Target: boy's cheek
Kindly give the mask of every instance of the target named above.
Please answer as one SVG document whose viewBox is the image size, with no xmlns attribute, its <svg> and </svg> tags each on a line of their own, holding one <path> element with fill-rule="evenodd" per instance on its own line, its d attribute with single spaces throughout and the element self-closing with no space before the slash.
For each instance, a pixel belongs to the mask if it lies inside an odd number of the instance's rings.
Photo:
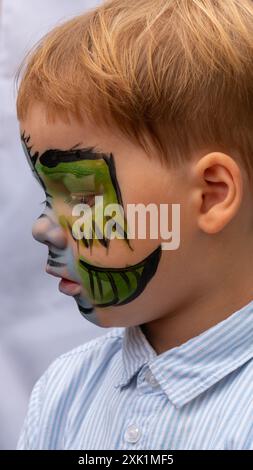
<svg viewBox="0 0 253 470">
<path fill-rule="evenodd" d="M 67 204 L 59 197 L 54 197 L 52 203 L 53 211 L 58 223 L 64 231 L 66 235 L 68 245 L 72 250 L 76 259 L 82 257 L 86 259 L 94 265 L 109 267 L 124 267 L 138 263 L 156 249 L 161 243 L 162 239 L 150 239 L 149 234 L 147 234 L 147 239 L 138 239 L 136 234 L 135 238 L 131 238 L 127 240 L 118 238 L 108 240 L 107 246 L 103 246 L 102 242 L 95 238 L 85 241 L 84 236 L 80 239 L 75 238 L 76 232 L 73 227 L 78 218 L 72 215 L 72 207 Z"/>
<path fill-rule="evenodd" d="M 120 268 L 134 265 L 144 259 L 160 245 L 159 241 L 155 240 L 130 240 L 130 248 L 125 240 L 118 239 L 110 240 L 107 247 L 102 246 L 98 241 L 94 240 L 91 247 L 87 248 L 82 240 L 75 240 L 68 229 L 66 232 L 68 239 L 68 245 L 71 249 L 77 262 L 81 258 L 83 258 L 93 265 L 98 266 L 112 268 Z M 66 218 L 65 223 L 66 225 Z"/>
</svg>

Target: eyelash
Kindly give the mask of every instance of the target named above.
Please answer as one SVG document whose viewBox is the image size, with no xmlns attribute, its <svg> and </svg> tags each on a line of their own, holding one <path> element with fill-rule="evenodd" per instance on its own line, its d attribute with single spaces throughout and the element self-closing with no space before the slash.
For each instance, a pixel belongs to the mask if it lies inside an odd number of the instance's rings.
<svg viewBox="0 0 253 470">
<path fill-rule="evenodd" d="M 46 199 L 41 202 L 40 204 L 44 204 L 48 202 L 48 198 L 52 198 L 52 196 L 46 191 L 45 190 Z"/>
<path fill-rule="evenodd" d="M 91 208 L 94 204 L 89 204 L 89 199 L 87 202 L 87 198 L 95 198 L 95 194 L 93 195 L 94 194 L 87 196 L 85 196 L 83 195 L 79 197 L 76 197 L 76 201 L 73 201 L 73 197 L 69 196 L 69 197 L 64 199 L 64 202 L 71 206 L 75 203 L 79 203 L 86 204 L 90 205 Z M 43 205 L 45 204 L 51 207 L 51 203 L 50 205 L 47 199 L 45 199 L 39 204 Z"/>
<path fill-rule="evenodd" d="M 86 195 L 88 196 L 83 195 L 79 196 L 75 196 L 76 200 L 74 202 L 73 197 L 70 196 L 64 200 L 64 202 L 71 206 L 74 204 L 86 204 L 90 206 L 91 207 L 95 204 L 89 204 L 89 197 L 94 203 L 95 194 L 90 194 L 92 195 Z"/>
<path fill-rule="evenodd" d="M 52 206 L 47 199 L 46 199 L 39 204 L 44 205 L 49 208 L 52 208 Z"/>
</svg>

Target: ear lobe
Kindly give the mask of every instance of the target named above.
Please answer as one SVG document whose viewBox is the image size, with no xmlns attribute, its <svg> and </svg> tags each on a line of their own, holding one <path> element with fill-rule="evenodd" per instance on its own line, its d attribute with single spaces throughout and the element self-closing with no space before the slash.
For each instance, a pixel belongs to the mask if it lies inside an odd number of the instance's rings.
<svg viewBox="0 0 253 470">
<path fill-rule="evenodd" d="M 201 158 L 197 164 L 196 172 L 198 181 L 201 188 L 201 199 L 199 207 L 198 224 L 200 229 L 207 233 L 211 234 L 216 233 L 223 229 L 233 218 L 237 212 L 240 206 L 242 198 L 242 189 L 243 185 L 241 172 L 238 165 L 232 158 L 225 154 L 221 153 L 211 153 Z"/>
</svg>

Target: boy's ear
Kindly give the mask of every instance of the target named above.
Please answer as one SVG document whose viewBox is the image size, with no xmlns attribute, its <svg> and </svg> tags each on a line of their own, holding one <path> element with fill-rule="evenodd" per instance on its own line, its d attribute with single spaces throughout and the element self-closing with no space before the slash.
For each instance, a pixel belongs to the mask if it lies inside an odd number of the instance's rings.
<svg viewBox="0 0 253 470">
<path fill-rule="evenodd" d="M 216 233 L 223 229 L 233 218 L 237 212 L 241 204 L 243 188 L 243 183 L 241 171 L 237 163 L 229 156 L 223 153 L 218 152 L 214 152 L 204 156 L 194 165 L 193 172 L 194 183 L 198 217 L 198 225 L 201 230 L 210 234 Z"/>
</svg>

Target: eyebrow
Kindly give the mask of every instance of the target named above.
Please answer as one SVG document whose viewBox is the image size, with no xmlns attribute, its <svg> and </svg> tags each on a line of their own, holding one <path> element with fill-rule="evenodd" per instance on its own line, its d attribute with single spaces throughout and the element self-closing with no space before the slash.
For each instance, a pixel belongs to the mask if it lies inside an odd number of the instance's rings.
<svg viewBox="0 0 253 470">
<path fill-rule="evenodd" d="M 44 152 L 40 157 L 40 163 L 50 168 L 54 167 L 58 164 L 61 163 L 76 162 L 84 160 L 90 160 L 103 159 L 107 160 L 111 156 L 99 150 L 94 147 L 90 147 L 78 149 L 74 149 L 73 146 L 71 149 L 67 150 L 51 149 Z"/>
<path fill-rule="evenodd" d="M 27 150 L 29 156 L 34 168 L 38 158 L 42 164 L 48 167 L 55 167 L 59 163 L 77 162 L 83 160 L 88 160 L 103 159 L 107 161 L 110 157 L 110 154 L 104 152 L 100 149 L 92 146 L 79 149 L 75 148 L 83 144 L 80 142 L 76 144 L 69 149 L 64 150 L 58 149 L 49 149 L 44 152 L 40 156 L 37 150 L 32 156 L 31 151 L 33 145 L 28 144 L 30 140 L 30 135 L 26 135 L 25 130 L 21 134 L 21 138 Z"/>
</svg>

